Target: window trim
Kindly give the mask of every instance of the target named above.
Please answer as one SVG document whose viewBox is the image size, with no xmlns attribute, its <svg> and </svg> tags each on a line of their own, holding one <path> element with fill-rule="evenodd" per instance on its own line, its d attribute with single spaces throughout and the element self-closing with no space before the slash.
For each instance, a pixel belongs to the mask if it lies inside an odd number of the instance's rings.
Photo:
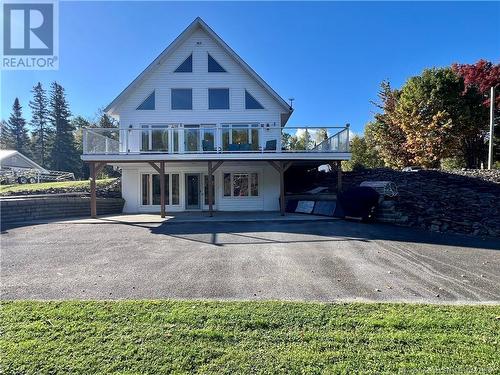
<svg viewBox="0 0 500 375">
<path fill-rule="evenodd" d="M 262 178 L 261 177 L 261 172 L 255 171 L 238 171 L 222 171 L 222 199 L 253 199 L 261 197 L 261 186 L 260 188 Z M 248 181 L 248 195 L 242 196 L 234 196 L 234 175 L 247 175 Z M 251 175 L 256 173 L 257 177 L 257 195 L 251 195 Z M 224 178 L 228 173 L 230 176 L 230 191 L 231 195 L 225 195 L 225 183 Z"/>
<path fill-rule="evenodd" d="M 171 88 L 170 91 L 170 105 L 171 103 L 170 109 L 173 111 L 192 111 L 193 109 L 193 89 L 191 88 L 187 88 L 178 87 L 174 88 Z M 173 94 L 174 90 L 190 90 L 191 92 L 191 108 L 189 109 L 181 109 L 173 108 Z"/>
<path fill-rule="evenodd" d="M 226 111 L 231 110 L 231 89 L 228 87 L 211 87 L 207 89 L 207 98 L 208 110 L 211 111 Z M 227 90 L 228 94 L 228 107 L 226 108 L 210 108 L 210 90 Z"/>
<path fill-rule="evenodd" d="M 139 177 L 140 185 L 140 207 L 145 208 L 160 207 L 160 204 L 156 205 L 153 204 L 153 175 L 160 175 L 155 172 L 140 172 L 140 179 Z M 183 174 L 180 172 L 170 172 L 165 174 L 166 177 L 168 175 L 169 186 L 168 187 L 169 195 L 168 199 L 169 203 L 166 207 L 177 208 L 182 206 L 181 176 Z M 173 188 L 173 175 L 178 175 L 178 204 L 172 204 L 173 191 L 172 186 Z M 149 203 L 148 205 L 143 204 L 143 176 L 148 176 L 148 192 L 147 199 Z"/>
</svg>

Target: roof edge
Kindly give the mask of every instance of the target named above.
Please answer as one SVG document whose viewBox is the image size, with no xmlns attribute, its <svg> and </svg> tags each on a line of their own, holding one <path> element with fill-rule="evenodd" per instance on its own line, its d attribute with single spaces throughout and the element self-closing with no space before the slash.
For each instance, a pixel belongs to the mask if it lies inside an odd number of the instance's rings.
<svg viewBox="0 0 500 375">
<path fill-rule="evenodd" d="M 161 64 L 164 59 L 186 38 L 198 27 L 202 28 L 206 32 L 244 69 L 250 75 L 280 104 L 288 115 L 288 119 L 291 115 L 293 110 L 285 100 L 270 86 L 220 37 L 200 17 L 196 17 L 194 21 L 171 42 L 128 86 L 127 85 L 113 101 L 104 108 L 104 112 L 111 116 L 114 114 L 113 110 L 117 107 L 130 91 L 144 79 L 146 75 L 150 73 Z"/>
</svg>

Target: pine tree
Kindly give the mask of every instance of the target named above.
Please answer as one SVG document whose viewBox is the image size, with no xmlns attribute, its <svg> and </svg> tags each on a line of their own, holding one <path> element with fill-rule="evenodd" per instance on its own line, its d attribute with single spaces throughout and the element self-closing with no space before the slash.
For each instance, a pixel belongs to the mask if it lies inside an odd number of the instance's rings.
<svg viewBox="0 0 500 375">
<path fill-rule="evenodd" d="M 48 120 L 48 102 L 45 91 L 39 81 L 36 86 L 34 86 L 31 92 L 33 93 L 33 100 L 30 101 L 29 105 L 32 112 L 32 119 L 30 123 L 33 129 L 32 132 L 32 153 L 36 162 L 45 167 L 49 159 L 51 142 L 53 135 L 53 131 L 51 124 Z"/>
<path fill-rule="evenodd" d="M 8 126 L 8 124 L 5 120 L 1 120 L 0 123 L 0 149 L 12 149 L 14 148 L 13 137 Z"/>
<path fill-rule="evenodd" d="M 49 108 L 49 116 L 51 123 L 55 130 L 52 148 L 51 149 L 51 167 L 56 170 L 74 172 L 79 169 L 79 162 L 74 135 L 74 127 L 70 120 L 71 113 L 69 107 L 66 97 L 64 88 L 55 81 L 51 85 Z"/>
<path fill-rule="evenodd" d="M 30 146 L 30 141 L 27 127 L 26 126 L 26 122 L 22 115 L 22 106 L 21 106 L 18 98 L 15 98 L 14 103 L 12 107 L 12 112 L 7 123 L 7 131 L 11 140 L 8 145 L 10 147 L 18 151 L 27 157 L 31 157 Z"/>
</svg>

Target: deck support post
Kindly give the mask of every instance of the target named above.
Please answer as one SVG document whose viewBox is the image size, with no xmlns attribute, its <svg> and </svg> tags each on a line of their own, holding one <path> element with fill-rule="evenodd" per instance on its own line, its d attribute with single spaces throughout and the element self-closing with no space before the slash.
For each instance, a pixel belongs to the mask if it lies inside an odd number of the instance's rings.
<svg viewBox="0 0 500 375">
<path fill-rule="evenodd" d="M 279 173 L 280 183 L 280 210 L 281 216 L 285 216 L 285 197 L 284 176 L 284 172 L 291 166 L 291 162 L 286 164 L 282 161 L 278 161 L 274 162 L 269 160 L 268 163 Z"/>
<path fill-rule="evenodd" d="M 165 163 L 164 161 L 160 161 L 160 171 L 159 175 L 160 181 L 160 210 L 161 218 L 165 218 L 166 214 L 165 209 Z"/>
<path fill-rule="evenodd" d="M 212 161 L 208 161 L 208 173 L 207 177 L 208 189 L 208 198 L 209 212 L 209 216 L 212 217 L 213 215 L 213 191 L 214 189 L 212 177 L 213 176 L 212 165 Z"/>
<path fill-rule="evenodd" d="M 285 166 L 283 161 L 279 161 L 281 162 L 278 162 L 279 167 L 280 179 L 280 210 L 281 216 L 285 216 L 285 193 L 284 180 Z"/>
<path fill-rule="evenodd" d="M 342 175 L 341 160 L 337 161 L 337 191 L 338 193 L 342 192 Z"/>
<path fill-rule="evenodd" d="M 95 162 L 91 162 L 89 163 L 90 175 L 90 191 L 91 195 L 90 199 L 91 217 L 92 218 L 97 218 L 96 201 L 96 167 Z"/>
<path fill-rule="evenodd" d="M 215 171 L 223 164 L 223 161 L 219 161 L 215 163 L 215 165 L 212 164 L 212 161 L 208 161 L 208 173 L 207 177 L 208 187 L 208 194 L 209 212 L 209 216 L 212 217 L 213 215 L 213 199 L 215 186 L 214 185 L 214 180 L 215 180 L 213 176 Z"/>
</svg>

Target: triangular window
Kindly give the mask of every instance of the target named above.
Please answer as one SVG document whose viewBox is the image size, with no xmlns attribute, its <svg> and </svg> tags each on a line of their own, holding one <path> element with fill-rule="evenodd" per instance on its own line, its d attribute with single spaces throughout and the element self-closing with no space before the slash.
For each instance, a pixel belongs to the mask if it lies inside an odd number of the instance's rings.
<svg viewBox="0 0 500 375">
<path fill-rule="evenodd" d="M 264 108 L 249 92 L 245 90 L 245 108 L 248 109 L 264 109 Z"/>
<path fill-rule="evenodd" d="M 178 67 L 174 72 L 191 72 L 193 71 L 192 66 L 192 54 L 184 60 Z"/>
<path fill-rule="evenodd" d="M 226 72 L 226 71 L 209 53 L 208 56 L 208 72 Z"/>
<path fill-rule="evenodd" d="M 153 91 L 137 108 L 137 110 L 155 110 L 155 91 Z"/>
</svg>

